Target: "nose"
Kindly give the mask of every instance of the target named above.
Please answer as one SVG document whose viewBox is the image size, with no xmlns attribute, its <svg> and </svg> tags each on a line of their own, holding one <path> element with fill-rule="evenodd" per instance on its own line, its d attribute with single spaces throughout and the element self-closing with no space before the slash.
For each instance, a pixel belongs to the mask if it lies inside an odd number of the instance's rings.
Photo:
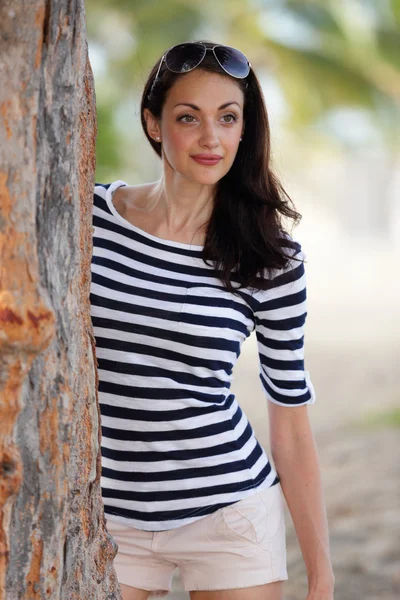
<svg viewBox="0 0 400 600">
<path fill-rule="evenodd" d="M 201 136 L 199 142 L 200 146 L 207 148 L 214 148 L 218 147 L 219 143 L 219 139 L 218 134 L 216 127 L 214 123 L 210 121 L 204 123 L 201 132 Z"/>
</svg>

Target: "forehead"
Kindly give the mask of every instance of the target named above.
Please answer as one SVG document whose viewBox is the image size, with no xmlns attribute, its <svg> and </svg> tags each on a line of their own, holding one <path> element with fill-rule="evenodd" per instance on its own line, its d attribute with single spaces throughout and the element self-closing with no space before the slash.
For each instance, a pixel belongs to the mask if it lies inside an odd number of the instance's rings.
<svg viewBox="0 0 400 600">
<path fill-rule="evenodd" d="M 229 101 L 236 102 L 243 108 L 244 95 L 238 84 L 230 77 L 220 75 L 198 69 L 196 69 L 178 78 L 170 89 L 165 102 L 165 108 L 172 109 L 178 103 L 184 102 L 197 105 L 200 109 L 215 108 Z"/>
</svg>

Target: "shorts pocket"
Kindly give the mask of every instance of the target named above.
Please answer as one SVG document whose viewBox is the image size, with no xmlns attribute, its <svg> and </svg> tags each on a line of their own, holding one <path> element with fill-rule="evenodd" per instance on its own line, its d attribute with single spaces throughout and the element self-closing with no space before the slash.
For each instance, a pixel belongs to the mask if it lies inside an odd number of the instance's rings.
<svg viewBox="0 0 400 600">
<path fill-rule="evenodd" d="M 210 541 L 230 549 L 228 551 L 247 557 L 254 555 L 260 548 L 265 549 L 269 549 L 268 539 L 266 541 L 267 533 L 268 511 L 265 503 L 261 501 L 259 491 L 250 496 L 216 511 L 215 518 L 208 521 L 207 534 Z"/>
</svg>

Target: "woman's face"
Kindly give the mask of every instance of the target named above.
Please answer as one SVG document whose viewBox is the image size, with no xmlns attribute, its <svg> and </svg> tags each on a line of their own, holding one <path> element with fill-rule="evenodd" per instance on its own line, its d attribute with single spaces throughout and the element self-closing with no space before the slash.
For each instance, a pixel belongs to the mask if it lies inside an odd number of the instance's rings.
<svg viewBox="0 0 400 600">
<path fill-rule="evenodd" d="M 243 119 L 244 94 L 232 78 L 221 76 L 217 74 L 196 69 L 178 78 L 168 93 L 163 108 L 160 122 L 151 119 L 154 126 L 159 128 L 164 159 L 169 167 L 185 178 L 201 184 L 211 185 L 216 183 L 229 171 L 235 158 L 244 126 Z M 195 155 L 222 157 L 217 161 L 206 163 L 197 162 Z"/>
</svg>

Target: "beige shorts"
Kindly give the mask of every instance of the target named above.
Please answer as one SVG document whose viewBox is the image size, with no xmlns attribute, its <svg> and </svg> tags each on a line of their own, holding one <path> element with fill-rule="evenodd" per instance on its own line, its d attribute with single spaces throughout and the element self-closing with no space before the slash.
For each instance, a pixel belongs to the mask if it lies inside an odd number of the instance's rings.
<svg viewBox="0 0 400 600">
<path fill-rule="evenodd" d="M 151 591 L 150 597 L 167 595 L 171 590 L 173 572 L 178 566 L 184 590 L 223 590 L 250 587 L 287 579 L 284 509 L 284 499 L 280 483 L 271 487 L 254 493 L 248 497 L 189 524 L 171 530 L 155 532 L 141 530 L 107 520 L 107 529 L 119 547 L 114 563 L 119 582 L 126 585 Z"/>
</svg>

